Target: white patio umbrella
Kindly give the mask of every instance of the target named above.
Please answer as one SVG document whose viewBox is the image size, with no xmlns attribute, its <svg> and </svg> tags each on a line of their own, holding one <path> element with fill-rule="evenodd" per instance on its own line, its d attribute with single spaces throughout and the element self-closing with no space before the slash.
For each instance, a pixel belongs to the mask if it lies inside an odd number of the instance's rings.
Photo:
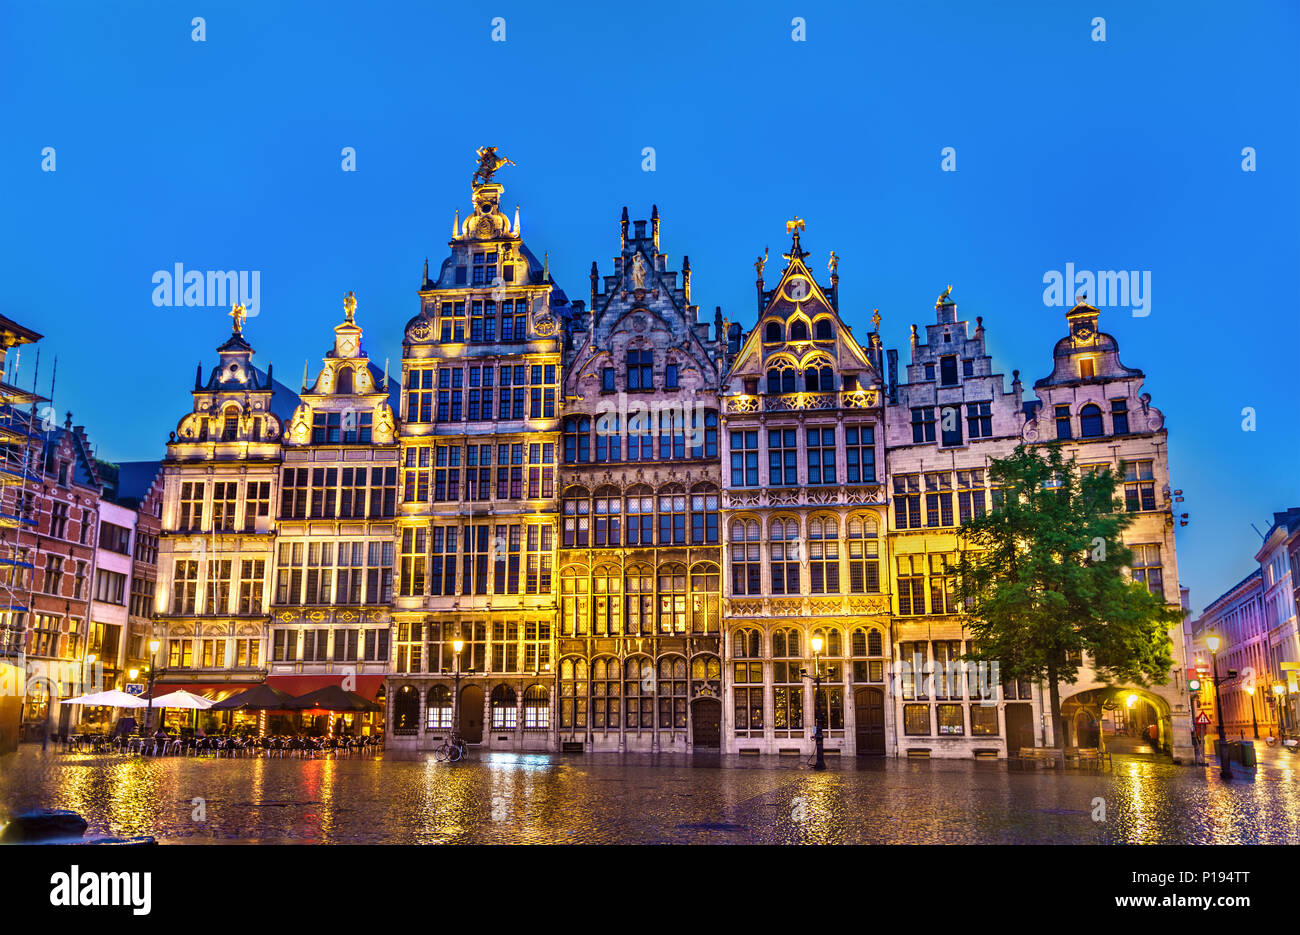
<svg viewBox="0 0 1300 935">
<path fill-rule="evenodd" d="M 183 709 L 205 710 L 211 707 L 216 701 L 189 692 L 182 689 L 154 699 L 152 703 L 154 707 L 160 708 Z M 148 701 L 141 701 L 141 708 L 147 705 Z"/>
<path fill-rule="evenodd" d="M 115 689 L 66 699 L 61 703 L 68 704 L 76 704 L 88 706 L 103 706 L 123 708 L 142 708 L 147 706 L 147 701 L 138 696 L 129 694 L 120 690 Z"/>
</svg>

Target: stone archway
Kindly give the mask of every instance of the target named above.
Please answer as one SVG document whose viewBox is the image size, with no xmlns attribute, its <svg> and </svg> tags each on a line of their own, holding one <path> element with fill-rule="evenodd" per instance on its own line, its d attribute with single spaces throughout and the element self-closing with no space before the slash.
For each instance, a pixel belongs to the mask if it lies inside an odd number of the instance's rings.
<svg viewBox="0 0 1300 935">
<path fill-rule="evenodd" d="M 1066 746 L 1085 747 L 1100 747 L 1117 753 L 1136 754 L 1168 754 L 1173 744 L 1172 718 L 1168 703 L 1158 695 L 1138 687 L 1108 686 L 1078 693 L 1062 700 L 1061 710 Z"/>
</svg>

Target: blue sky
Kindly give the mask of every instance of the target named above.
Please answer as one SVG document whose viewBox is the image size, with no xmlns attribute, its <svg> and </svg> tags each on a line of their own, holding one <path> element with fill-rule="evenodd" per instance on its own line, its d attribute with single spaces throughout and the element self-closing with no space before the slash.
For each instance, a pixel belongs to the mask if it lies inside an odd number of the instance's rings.
<svg viewBox="0 0 1300 935">
<path fill-rule="evenodd" d="M 1064 333 L 1063 310 L 1043 305 L 1043 273 L 1055 269 L 1151 271 L 1150 315 L 1105 308 L 1101 320 L 1168 419 L 1174 485 L 1184 490 L 1192 524 L 1179 532 L 1180 577 L 1198 609 L 1248 572 L 1271 511 L 1298 504 L 1295 347 L 1299 207 L 1296 4 L 1111 3 L 753 3 L 742 12 L 703 4 L 202 3 L 6 4 L 0 10 L 0 178 L 4 178 L 0 312 L 43 332 L 41 390 L 59 356 L 55 406 L 88 427 L 104 458 L 160 458 L 167 435 L 187 407 L 196 362 L 209 366 L 230 325 L 224 309 L 154 307 L 152 273 L 169 268 L 261 270 L 261 310 L 245 334 L 286 383 L 327 350 L 345 290 L 355 290 L 371 357 L 399 361 L 401 326 L 416 310 L 421 262 L 444 257 L 454 209 L 467 210 L 475 146 L 494 144 L 519 165 L 502 171 L 507 206 L 522 205 L 524 237 L 572 298 L 585 298 L 592 258 L 608 271 L 624 203 L 636 219 L 658 203 L 670 262 L 690 254 L 696 302 L 749 326 L 755 316 L 752 261 L 768 245 L 779 256 L 789 216 L 802 216 L 815 269 L 833 248 L 841 258 L 842 314 L 862 334 L 879 306 L 885 343 L 906 353 L 909 324 L 932 321 L 934 297 L 951 282 L 962 318 L 983 315 L 994 360 L 1029 384 L 1049 372 L 1052 343 Z M 342 147 L 356 147 L 358 172 L 341 172 Z M 492 42 L 492 17 L 506 18 L 506 42 Z M 42 148 L 55 147 L 56 172 L 41 172 Z M 191 41 L 194 15 L 206 18 L 206 42 Z M 941 150 L 956 149 L 956 172 L 941 172 Z M 1257 172 L 1241 171 L 1245 146 L 1257 150 Z M 1106 18 L 1106 42 L 1091 41 L 1095 16 Z M 1241 431 L 1245 406 L 1255 407 L 1257 431 Z M 806 21 L 806 42 L 791 41 L 793 17 Z M 645 146 L 655 147 L 656 171 L 641 171 Z M 25 353 L 19 381 L 29 383 L 34 355 Z"/>
</svg>

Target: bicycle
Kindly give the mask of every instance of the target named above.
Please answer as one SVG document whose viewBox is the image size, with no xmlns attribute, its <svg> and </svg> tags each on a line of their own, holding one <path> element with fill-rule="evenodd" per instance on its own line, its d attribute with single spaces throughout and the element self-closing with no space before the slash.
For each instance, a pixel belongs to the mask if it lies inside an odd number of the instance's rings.
<svg viewBox="0 0 1300 935">
<path fill-rule="evenodd" d="M 443 741 L 434 751 L 435 758 L 440 762 L 457 762 L 465 758 L 467 752 L 465 742 L 454 733 L 446 735 Z"/>
</svg>

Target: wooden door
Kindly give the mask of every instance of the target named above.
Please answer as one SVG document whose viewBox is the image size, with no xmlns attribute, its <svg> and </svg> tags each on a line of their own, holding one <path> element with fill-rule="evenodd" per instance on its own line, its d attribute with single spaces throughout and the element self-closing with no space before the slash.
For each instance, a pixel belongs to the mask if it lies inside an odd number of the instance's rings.
<svg viewBox="0 0 1300 935">
<path fill-rule="evenodd" d="M 471 684 L 461 690 L 459 717 L 459 735 L 467 743 L 481 743 L 483 735 L 484 689 L 480 686 Z"/>
<path fill-rule="evenodd" d="M 721 702 L 714 698 L 704 698 L 696 701 L 692 708 L 692 736 L 694 749 L 719 749 L 721 738 Z"/>
<path fill-rule="evenodd" d="M 885 754 L 884 692 L 877 688 L 859 688 L 855 694 L 856 753 L 860 756 L 879 756 Z"/>
</svg>

